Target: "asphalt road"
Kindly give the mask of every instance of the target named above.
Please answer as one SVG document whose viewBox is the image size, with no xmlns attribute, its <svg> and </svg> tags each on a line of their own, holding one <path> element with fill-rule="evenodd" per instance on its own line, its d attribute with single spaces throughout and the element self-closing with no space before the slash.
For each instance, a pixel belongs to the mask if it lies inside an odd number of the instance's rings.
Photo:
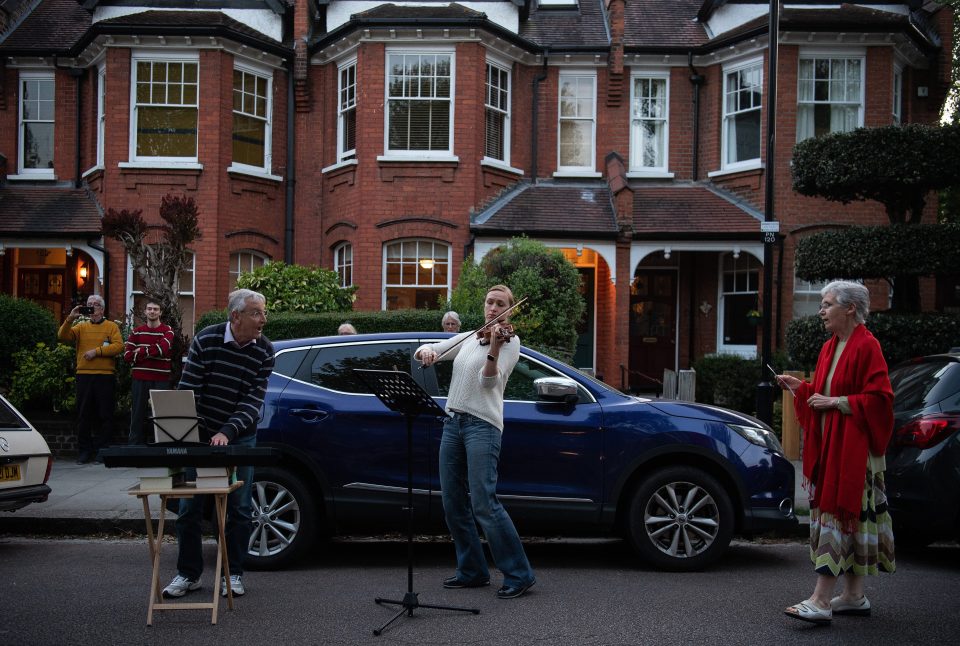
<svg viewBox="0 0 960 646">
<path fill-rule="evenodd" d="M 402 598 L 407 586 L 405 542 L 356 541 L 327 544 L 320 554 L 292 571 L 246 573 L 247 592 L 230 612 L 222 603 L 219 624 L 211 626 L 209 610 L 156 612 L 153 628 L 145 625 L 150 569 L 147 544 L 141 539 L 68 539 L 0 537 L 0 643 L 20 646 L 230 644 L 406 645 L 512 645 L 769 644 L 957 644 L 960 628 L 960 547 L 952 545 L 898 553 L 898 573 L 869 579 L 866 592 L 875 606 L 872 618 L 836 617 L 831 627 L 818 627 L 785 617 L 781 609 L 808 596 L 814 581 L 804 542 L 734 543 L 721 565 L 706 572 L 685 574 L 656 572 L 636 563 L 624 544 L 616 541 L 547 541 L 528 544 L 528 552 L 539 583 L 524 597 L 506 602 L 493 597 L 500 577 L 487 589 L 444 591 L 439 582 L 452 572 L 452 546 L 445 542 L 417 543 L 413 585 L 422 603 L 478 607 L 480 615 L 422 608 L 392 624 L 379 638 L 371 632 L 395 614 L 393 607 L 375 605 L 373 597 Z M 175 573 L 175 543 L 163 546 L 163 584 Z M 214 544 L 205 544 L 208 563 L 213 563 Z M 204 598 L 212 581 L 207 571 Z"/>
</svg>

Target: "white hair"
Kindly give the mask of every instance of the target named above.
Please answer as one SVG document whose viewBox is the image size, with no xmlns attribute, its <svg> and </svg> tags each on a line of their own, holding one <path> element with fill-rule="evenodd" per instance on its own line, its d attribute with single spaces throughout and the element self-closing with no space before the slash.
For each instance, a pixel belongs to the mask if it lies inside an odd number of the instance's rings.
<svg viewBox="0 0 960 646">
<path fill-rule="evenodd" d="M 263 294 L 249 289 L 237 289 L 229 294 L 228 301 L 228 315 L 235 312 L 240 313 L 245 309 L 248 300 L 255 300 L 265 304 L 266 300 Z"/>
</svg>

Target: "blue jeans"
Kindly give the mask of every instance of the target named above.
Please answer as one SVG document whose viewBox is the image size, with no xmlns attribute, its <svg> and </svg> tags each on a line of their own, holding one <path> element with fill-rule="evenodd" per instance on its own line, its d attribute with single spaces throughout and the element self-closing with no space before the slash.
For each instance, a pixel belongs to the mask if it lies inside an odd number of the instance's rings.
<svg viewBox="0 0 960 646">
<path fill-rule="evenodd" d="M 230 575 L 239 575 L 243 573 L 243 561 L 247 551 L 252 529 L 252 513 L 253 509 L 252 492 L 253 466 L 237 466 L 237 478 L 245 484 L 227 496 L 225 535 Z M 179 574 L 193 581 L 199 580 L 203 570 L 201 525 L 205 496 L 181 499 L 176 526 L 179 548 L 177 567 Z M 256 435 L 236 439 L 230 444 L 251 447 L 256 445 Z M 187 480 L 195 479 L 195 469 L 188 468 Z"/>
<path fill-rule="evenodd" d="M 444 423 L 439 456 L 439 471 L 445 517 L 455 545 L 457 560 L 457 576 L 460 580 L 470 582 L 489 578 L 489 570 L 477 530 L 478 523 L 488 543 L 494 560 L 504 577 L 504 585 L 516 587 L 532 583 L 535 578 L 516 529 L 496 494 L 499 456 L 501 445 L 501 432 L 489 423 L 469 414 L 456 413 Z"/>
</svg>

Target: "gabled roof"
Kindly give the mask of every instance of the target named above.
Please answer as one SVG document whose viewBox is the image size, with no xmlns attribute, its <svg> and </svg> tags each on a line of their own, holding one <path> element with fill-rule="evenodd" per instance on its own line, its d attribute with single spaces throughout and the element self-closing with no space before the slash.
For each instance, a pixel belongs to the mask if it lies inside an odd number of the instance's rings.
<svg viewBox="0 0 960 646">
<path fill-rule="evenodd" d="M 181 33 L 188 32 L 204 34 L 218 32 L 235 40 L 280 45 L 279 41 L 275 40 L 219 11 L 196 11 L 148 10 L 98 22 L 93 26 L 98 33 L 151 34 L 168 32 Z"/>
<path fill-rule="evenodd" d="M 610 39 L 604 7 L 604 0 L 580 0 L 578 8 L 566 10 L 531 8 L 527 21 L 521 22 L 519 32 L 522 37 L 538 45 L 552 49 L 566 50 L 577 49 L 603 49 L 609 47 Z"/>
<path fill-rule="evenodd" d="M 697 12 L 702 0 L 673 0 L 669 3 L 658 0 L 629 0 L 625 6 L 625 25 L 624 44 L 626 48 L 686 50 L 705 44 L 708 40 L 707 33 L 702 24 L 696 20 Z"/>
<path fill-rule="evenodd" d="M 27 187 L 1 186 L 0 194 L 0 236 L 15 235 L 21 237 L 62 237 L 66 235 L 101 235 L 101 212 L 96 202 L 86 190 L 80 189 L 49 187 Z"/>
<path fill-rule="evenodd" d="M 635 187 L 633 216 L 634 238 L 645 239 L 688 238 L 741 238 L 747 234 L 760 235 L 760 219 L 709 187 L 693 183 L 664 186 Z"/>
<path fill-rule="evenodd" d="M 0 36 L 0 50 L 14 52 L 18 55 L 34 53 L 38 55 L 61 54 L 69 52 L 81 39 L 90 27 L 92 21 L 90 13 L 82 8 L 75 0 L 43 0 L 18 24 L 12 25 L 12 29 L 4 36 Z"/>
<path fill-rule="evenodd" d="M 540 236 L 549 236 L 591 238 L 612 238 L 616 236 L 617 228 L 608 186 L 604 182 L 564 183 L 545 182 L 537 185 L 523 184 L 501 198 L 477 216 L 470 230 L 487 235 L 507 235 L 522 233 Z"/>
<path fill-rule="evenodd" d="M 486 14 L 454 2 L 448 5 L 414 6 L 403 6 L 392 4 L 382 4 L 367 10 L 352 15 L 351 18 L 363 19 L 412 20 L 460 18 L 485 18 Z"/>
</svg>

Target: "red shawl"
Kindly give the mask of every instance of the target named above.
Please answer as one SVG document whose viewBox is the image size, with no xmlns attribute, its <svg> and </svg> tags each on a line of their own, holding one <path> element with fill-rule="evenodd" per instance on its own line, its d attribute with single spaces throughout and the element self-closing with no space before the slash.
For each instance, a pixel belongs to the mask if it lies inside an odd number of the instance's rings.
<svg viewBox="0 0 960 646">
<path fill-rule="evenodd" d="M 818 358 L 813 384 L 805 382 L 796 390 L 795 407 L 799 423 L 804 432 L 803 463 L 804 481 L 810 492 L 810 506 L 837 517 L 843 531 L 852 532 L 860 515 L 868 453 L 883 455 L 893 430 L 893 395 L 886 364 L 878 340 L 862 325 L 857 325 L 851 335 L 835 369 L 830 389 L 830 397 L 846 396 L 852 412 L 848 416 L 838 410 L 814 411 L 806 403 L 811 394 L 824 392 L 825 384 L 839 340 L 836 334 L 823 345 Z"/>
</svg>

